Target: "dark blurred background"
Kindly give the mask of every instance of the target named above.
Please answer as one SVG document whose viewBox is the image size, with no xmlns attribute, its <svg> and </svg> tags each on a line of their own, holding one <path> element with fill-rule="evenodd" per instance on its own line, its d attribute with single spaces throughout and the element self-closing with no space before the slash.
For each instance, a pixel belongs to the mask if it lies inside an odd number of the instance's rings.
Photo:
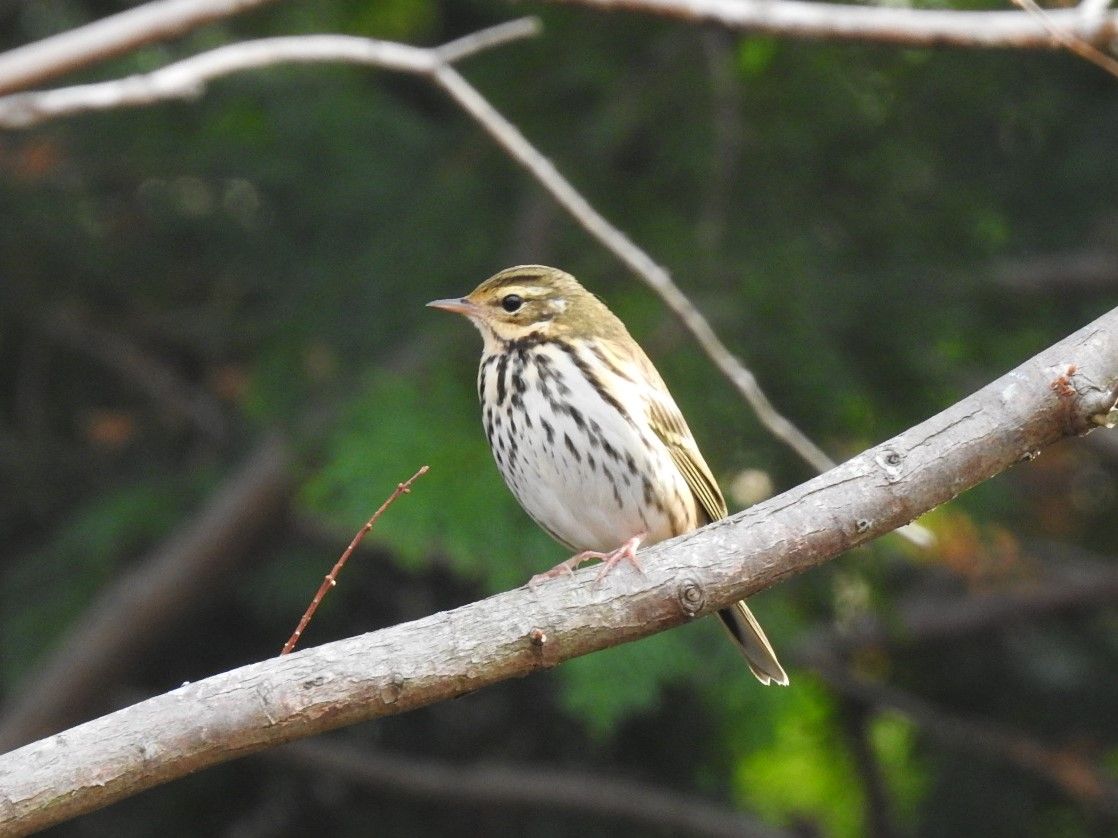
<svg viewBox="0 0 1118 838">
<path fill-rule="evenodd" d="M 463 293 L 504 265 L 532 261 L 563 266 L 609 302 L 660 367 L 735 508 L 805 480 L 812 472 L 768 434 L 659 301 L 594 243 L 446 97 L 421 80 L 348 65 L 268 69 L 217 82 L 201 101 L 71 118 L 0 138 L 0 731 L 10 747 L 203 676 L 276 654 L 337 553 L 396 484 L 427 462 L 432 471 L 382 519 L 306 632 L 304 646 L 396 624 L 512 587 L 563 557 L 518 508 L 496 474 L 480 428 L 473 380 L 481 342 L 469 325 L 423 309 L 426 300 Z M 608 814 L 587 795 L 517 798 L 518 777 L 636 789 L 709 815 L 748 818 L 803 835 L 1118 835 L 1118 593 L 1115 434 L 1105 432 L 1060 445 L 925 517 L 939 545 L 921 551 L 892 536 L 755 598 L 754 606 L 792 672 L 790 689 L 761 689 L 708 620 L 451 702 L 322 737 L 319 751 L 281 750 L 216 767 L 51 830 L 53 836 L 233 836 L 475 834 L 507 836 L 712 834 L 712 826 Z M 600 209 L 668 268 L 788 416 L 839 460 L 926 418 L 1118 304 L 1118 80 L 1064 53 L 926 50 L 773 40 L 640 16 L 480 0 L 322 0 L 274 6 L 114 60 L 75 78 L 116 78 L 243 37 L 337 31 L 431 46 L 523 13 L 541 14 L 544 34 L 470 58 L 459 67 Z M 37 0 L 0 3 L 0 46 L 12 47 L 120 10 L 128 3 Z M 507 770 L 489 797 L 466 788 L 477 763 Z M 178 581 L 154 603 L 144 596 L 168 577 Z"/>
</svg>

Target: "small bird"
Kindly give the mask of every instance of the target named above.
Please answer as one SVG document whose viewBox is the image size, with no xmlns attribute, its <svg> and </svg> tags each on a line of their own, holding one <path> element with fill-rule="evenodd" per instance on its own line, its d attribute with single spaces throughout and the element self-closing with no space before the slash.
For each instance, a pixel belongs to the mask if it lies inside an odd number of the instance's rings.
<svg viewBox="0 0 1118 838">
<path fill-rule="evenodd" d="M 432 301 L 429 306 L 467 316 L 480 331 L 484 342 L 477 383 L 485 431 L 500 473 L 523 508 L 554 539 L 578 554 L 532 579 L 532 583 L 569 572 L 591 557 L 604 561 L 598 579 L 622 560 L 638 566 L 636 549 L 685 533 L 728 514 L 724 498 L 684 419 L 658 372 L 619 319 L 569 273 L 543 265 L 509 267 L 486 280 L 464 298 Z M 743 600 L 717 613 L 761 683 L 787 685 L 789 680 L 763 630 Z"/>
</svg>

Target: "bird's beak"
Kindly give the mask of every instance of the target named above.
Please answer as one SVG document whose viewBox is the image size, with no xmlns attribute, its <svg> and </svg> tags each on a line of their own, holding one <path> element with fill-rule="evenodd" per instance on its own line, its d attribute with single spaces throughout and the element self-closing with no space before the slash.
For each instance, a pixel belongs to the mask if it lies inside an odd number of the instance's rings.
<svg viewBox="0 0 1118 838">
<path fill-rule="evenodd" d="M 475 315 L 479 309 L 477 305 L 466 298 L 450 298 L 432 301 L 427 303 L 427 307 L 434 308 L 469 316 Z"/>
</svg>

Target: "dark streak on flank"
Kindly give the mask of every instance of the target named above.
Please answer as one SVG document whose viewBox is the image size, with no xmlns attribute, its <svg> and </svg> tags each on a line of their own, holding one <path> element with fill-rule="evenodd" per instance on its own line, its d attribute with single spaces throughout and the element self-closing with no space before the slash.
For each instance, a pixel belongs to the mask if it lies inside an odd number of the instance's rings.
<svg viewBox="0 0 1118 838">
<path fill-rule="evenodd" d="M 581 463 L 582 459 L 581 455 L 568 433 L 564 433 L 564 443 L 571 455 L 575 458 L 576 462 Z"/>
<path fill-rule="evenodd" d="M 507 392 L 506 379 L 508 364 L 511 353 L 507 352 L 500 356 L 497 368 L 497 404 L 502 405 L 505 400 Z"/>
<path fill-rule="evenodd" d="M 479 401 L 484 403 L 485 399 L 485 393 L 487 378 L 488 367 L 496 360 L 496 356 L 490 356 L 483 359 L 479 369 L 477 388 Z"/>
<path fill-rule="evenodd" d="M 608 469 L 603 462 L 602 467 L 603 474 L 611 485 L 614 499 L 618 507 L 623 509 L 624 505 L 620 491 L 619 485 L 613 472 Z"/>
</svg>

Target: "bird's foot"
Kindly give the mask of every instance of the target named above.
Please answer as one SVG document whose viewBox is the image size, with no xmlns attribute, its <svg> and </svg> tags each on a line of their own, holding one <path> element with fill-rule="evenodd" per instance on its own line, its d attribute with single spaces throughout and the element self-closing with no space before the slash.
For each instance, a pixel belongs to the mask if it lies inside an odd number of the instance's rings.
<svg viewBox="0 0 1118 838">
<path fill-rule="evenodd" d="M 624 561 L 630 562 L 639 572 L 643 573 L 643 569 L 636 557 L 637 548 L 648 534 L 641 533 L 625 541 L 621 546 L 610 552 L 592 551 L 583 551 L 557 565 L 550 570 L 532 577 L 529 582 L 529 586 L 534 586 L 546 580 L 573 573 L 576 568 L 587 561 L 594 559 L 601 560 L 602 566 L 594 580 L 595 587 L 618 564 Z"/>
</svg>

